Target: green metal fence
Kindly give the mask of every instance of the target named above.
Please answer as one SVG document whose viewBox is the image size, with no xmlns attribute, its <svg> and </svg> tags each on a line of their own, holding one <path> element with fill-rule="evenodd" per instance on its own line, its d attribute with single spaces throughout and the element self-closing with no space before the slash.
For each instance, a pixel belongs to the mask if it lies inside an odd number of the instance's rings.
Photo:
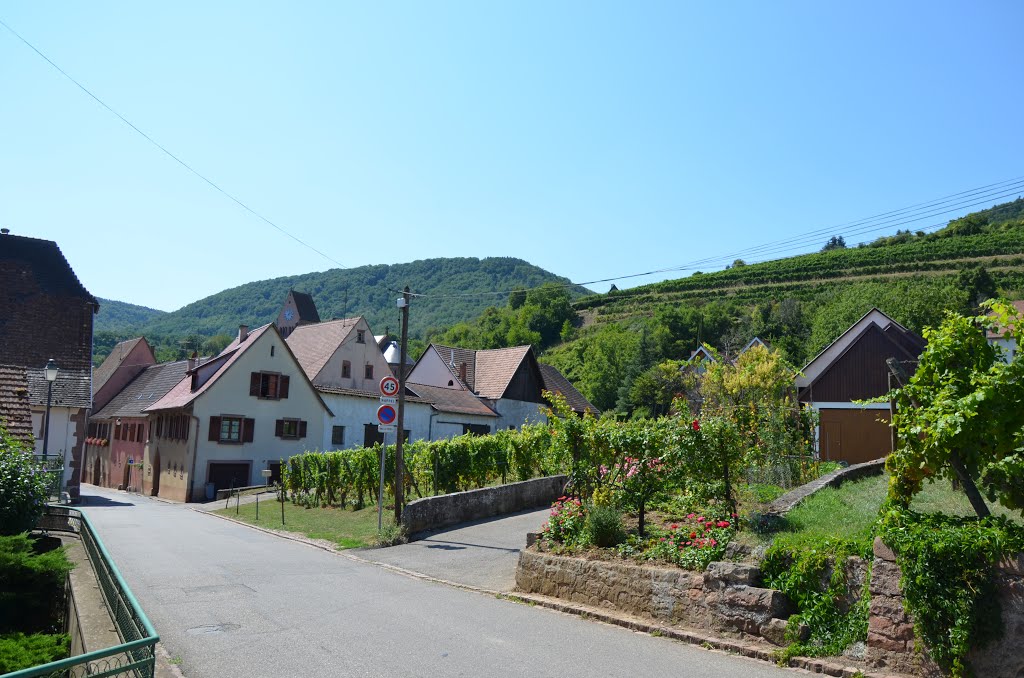
<svg viewBox="0 0 1024 678">
<path fill-rule="evenodd" d="M 62 506 L 48 506 L 36 529 L 52 532 L 67 532 L 79 535 L 91 564 L 96 574 L 104 600 L 113 619 L 122 644 L 13 673 L 5 674 L 2 678 L 78 678 L 83 677 L 100 678 L 114 676 L 140 678 L 153 678 L 155 670 L 155 647 L 159 638 L 148 619 L 141 609 L 100 539 L 86 516 L 78 510 Z"/>
</svg>

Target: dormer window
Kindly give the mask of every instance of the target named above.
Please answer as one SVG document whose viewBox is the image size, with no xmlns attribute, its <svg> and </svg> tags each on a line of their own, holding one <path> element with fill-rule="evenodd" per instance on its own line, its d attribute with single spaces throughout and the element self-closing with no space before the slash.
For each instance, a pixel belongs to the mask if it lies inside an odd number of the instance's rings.
<svg viewBox="0 0 1024 678">
<path fill-rule="evenodd" d="M 363 330 L 357 330 L 357 335 L 356 342 L 360 344 L 365 344 L 365 331 Z"/>
</svg>

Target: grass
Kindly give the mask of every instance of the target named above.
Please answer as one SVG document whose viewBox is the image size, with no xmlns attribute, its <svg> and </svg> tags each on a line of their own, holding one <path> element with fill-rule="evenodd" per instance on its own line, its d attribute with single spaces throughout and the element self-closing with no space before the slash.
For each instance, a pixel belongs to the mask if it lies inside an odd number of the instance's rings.
<svg viewBox="0 0 1024 678">
<path fill-rule="evenodd" d="M 775 535 L 775 543 L 790 548 L 812 547 L 824 538 L 839 538 L 859 541 L 868 539 L 886 494 L 889 475 L 884 474 L 844 484 L 838 488 L 828 488 L 820 491 L 800 504 L 787 515 L 787 528 Z M 948 480 L 931 483 L 926 482 L 923 489 L 915 498 L 911 509 L 923 513 L 944 513 L 948 515 L 971 516 L 974 512 L 964 493 L 952 490 Z M 1023 523 L 1022 516 L 998 505 L 989 505 L 993 514 L 1004 516 Z"/>
<path fill-rule="evenodd" d="M 255 503 L 240 505 L 237 516 L 235 506 L 214 511 L 219 514 L 266 528 L 298 533 L 308 538 L 329 541 L 344 549 L 373 546 L 377 538 L 377 509 L 375 504 L 356 511 L 339 507 L 305 508 L 285 501 L 285 524 L 281 525 L 281 504 L 276 501 L 260 501 L 259 521 L 255 516 Z M 385 509 L 385 526 L 393 522 L 393 516 Z"/>
</svg>

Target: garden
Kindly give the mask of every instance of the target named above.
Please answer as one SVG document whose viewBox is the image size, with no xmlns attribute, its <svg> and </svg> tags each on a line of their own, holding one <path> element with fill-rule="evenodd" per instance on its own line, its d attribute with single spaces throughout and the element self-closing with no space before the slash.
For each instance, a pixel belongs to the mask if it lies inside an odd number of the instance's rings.
<svg viewBox="0 0 1024 678">
<path fill-rule="evenodd" d="M 53 485 L 54 471 L 32 454 L 31 448 L 9 435 L 0 424 L 0 674 L 47 663 L 68 656 L 70 639 L 64 632 L 65 583 L 72 567 L 58 539 L 29 534 L 40 517 Z"/>
</svg>

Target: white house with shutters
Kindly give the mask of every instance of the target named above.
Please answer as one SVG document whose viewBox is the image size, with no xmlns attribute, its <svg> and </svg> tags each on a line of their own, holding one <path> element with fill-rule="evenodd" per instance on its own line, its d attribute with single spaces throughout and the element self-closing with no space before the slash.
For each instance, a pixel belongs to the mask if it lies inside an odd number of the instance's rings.
<svg viewBox="0 0 1024 678">
<path fill-rule="evenodd" d="M 208 483 L 215 489 L 263 484 L 262 470 L 269 469 L 278 474 L 280 460 L 308 450 L 320 449 L 324 436 L 324 423 L 333 413 L 315 389 L 275 325 L 271 324 L 250 331 L 242 325 L 237 338 L 214 359 L 191 366 L 185 378 L 144 412 L 152 416 L 150 440 L 146 447 L 146 465 L 159 474 L 159 496 L 185 501 L 200 500 L 206 496 Z"/>
</svg>

